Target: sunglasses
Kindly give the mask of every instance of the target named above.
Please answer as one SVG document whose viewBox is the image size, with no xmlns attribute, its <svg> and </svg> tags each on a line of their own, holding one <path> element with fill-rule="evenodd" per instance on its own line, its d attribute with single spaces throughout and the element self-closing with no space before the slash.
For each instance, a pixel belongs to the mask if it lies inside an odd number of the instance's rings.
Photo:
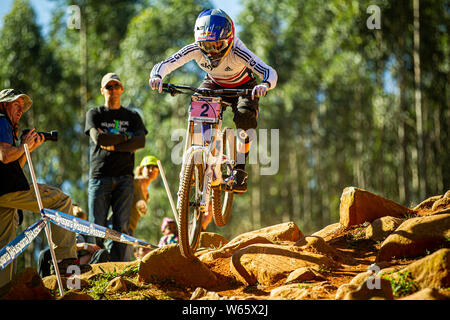
<svg viewBox="0 0 450 320">
<path fill-rule="evenodd" d="M 105 89 L 108 90 L 117 89 L 115 90 L 122 88 L 121 85 L 117 84 L 113 84 L 115 85 L 107 85 L 106 84 Z"/>
</svg>

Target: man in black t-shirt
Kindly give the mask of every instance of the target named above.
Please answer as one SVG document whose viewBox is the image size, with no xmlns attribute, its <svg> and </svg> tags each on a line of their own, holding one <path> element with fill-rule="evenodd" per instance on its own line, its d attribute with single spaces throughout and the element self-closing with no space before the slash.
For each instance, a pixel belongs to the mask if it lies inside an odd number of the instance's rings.
<svg viewBox="0 0 450 320">
<path fill-rule="evenodd" d="M 111 206 L 112 214 L 112 229 L 124 233 L 128 233 L 128 225 L 133 199 L 133 186 L 134 152 L 145 146 L 145 136 L 147 132 L 142 120 L 138 113 L 120 105 L 120 101 L 124 88 L 119 77 L 113 73 L 108 73 L 103 78 L 101 84 L 101 92 L 105 99 L 105 105 L 90 109 L 86 114 L 85 134 L 90 137 L 90 165 L 88 195 L 89 199 L 89 221 L 106 227 L 108 211 Z M 123 261 L 126 245 L 118 242 L 108 242 L 111 261 Z M 102 246 L 102 239 L 97 238 L 97 243 Z"/>
</svg>

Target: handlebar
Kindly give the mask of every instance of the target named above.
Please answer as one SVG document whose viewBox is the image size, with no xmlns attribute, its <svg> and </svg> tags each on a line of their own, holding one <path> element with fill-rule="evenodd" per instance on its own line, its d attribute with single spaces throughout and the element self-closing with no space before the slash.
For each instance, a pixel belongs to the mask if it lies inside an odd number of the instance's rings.
<svg viewBox="0 0 450 320">
<path fill-rule="evenodd" d="M 213 97 L 216 96 L 234 97 L 247 96 L 251 96 L 252 89 L 212 89 L 191 87 L 191 86 L 178 85 L 167 83 L 163 83 L 163 91 L 169 93 L 173 96 L 180 94 L 191 94 L 183 91 L 184 90 L 188 90 L 192 92 L 200 95 Z"/>
</svg>

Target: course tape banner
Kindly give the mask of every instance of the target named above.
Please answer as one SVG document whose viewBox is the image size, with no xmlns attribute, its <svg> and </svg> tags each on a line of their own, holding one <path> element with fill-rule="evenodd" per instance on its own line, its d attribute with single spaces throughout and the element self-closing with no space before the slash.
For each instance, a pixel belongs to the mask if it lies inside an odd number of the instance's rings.
<svg viewBox="0 0 450 320">
<path fill-rule="evenodd" d="M 151 244 L 128 235 L 107 228 L 82 219 L 51 209 L 42 208 L 43 215 L 49 219 L 53 223 L 63 228 L 80 234 L 109 239 L 115 241 L 137 246 L 154 249 L 159 247 Z"/>
<path fill-rule="evenodd" d="M 45 226 L 45 221 L 44 222 L 43 218 L 29 227 L 13 240 L 0 250 L 0 270 L 2 270 L 7 266 L 23 252 L 28 246 L 37 236 L 42 230 Z"/>
</svg>

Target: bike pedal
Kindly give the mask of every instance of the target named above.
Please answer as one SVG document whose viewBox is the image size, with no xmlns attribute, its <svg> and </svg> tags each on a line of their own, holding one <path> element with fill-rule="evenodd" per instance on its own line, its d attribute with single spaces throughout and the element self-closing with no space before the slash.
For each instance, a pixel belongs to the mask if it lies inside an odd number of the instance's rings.
<svg viewBox="0 0 450 320">
<path fill-rule="evenodd" d="M 220 187 L 220 191 L 231 192 L 233 192 L 232 187 L 227 184 L 221 184 Z"/>
</svg>

